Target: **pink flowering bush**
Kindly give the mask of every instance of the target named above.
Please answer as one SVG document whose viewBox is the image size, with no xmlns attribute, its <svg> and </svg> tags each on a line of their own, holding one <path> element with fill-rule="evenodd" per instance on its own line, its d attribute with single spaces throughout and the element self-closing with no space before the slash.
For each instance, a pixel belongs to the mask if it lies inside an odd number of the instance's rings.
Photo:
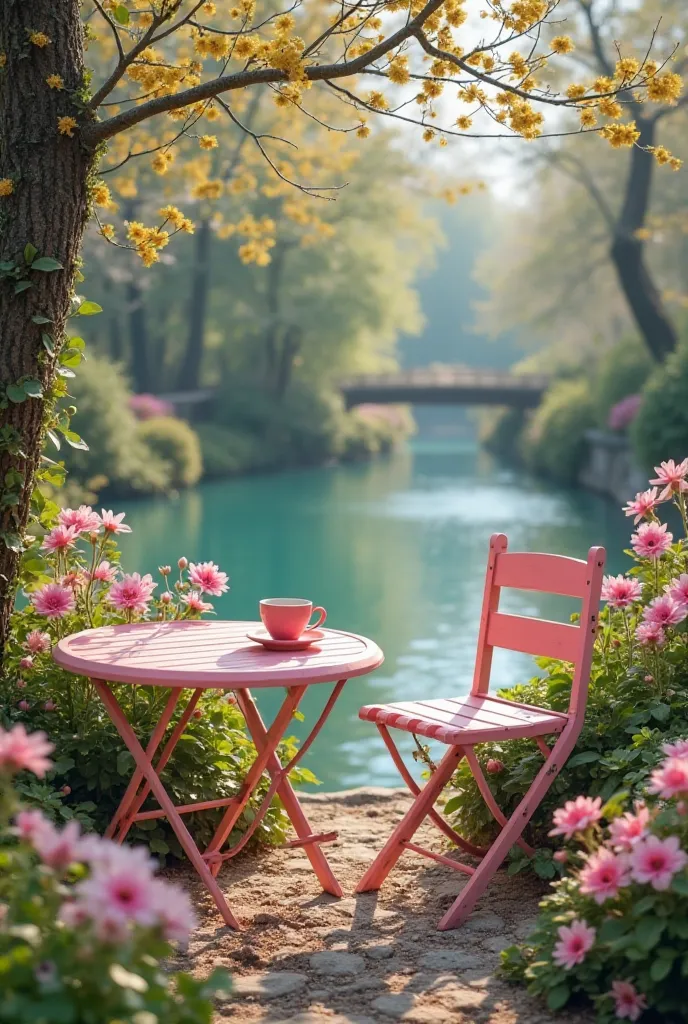
<svg viewBox="0 0 688 1024">
<path fill-rule="evenodd" d="M 545 996 L 551 1010 L 561 1009 L 574 997 L 585 996 L 594 1002 L 600 1024 L 619 1020 L 685 1022 L 688 985 L 688 739 L 664 746 L 663 759 L 651 774 L 644 795 L 629 807 L 623 797 L 615 798 L 602 807 L 600 799 L 580 796 L 555 811 L 551 835 L 564 836 L 570 845 L 558 855 L 567 872 L 540 905 L 540 915 L 532 936 L 523 944 L 503 952 L 503 969 L 512 979 L 526 982 L 532 993 Z"/>
<path fill-rule="evenodd" d="M 18 803 L 11 779 L 21 770 L 41 778 L 50 770 L 53 745 L 42 732 L 27 733 L 20 723 L 9 730 L 0 729 L 0 840 L 2 863 L 0 874 L 0 1019 L 18 1024 L 77 1021 L 87 1024 L 114 1021 L 130 1024 L 153 1020 L 173 1024 L 211 1024 L 213 996 L 229 987 L 227 974 L 217 970 L 204 982 L 183 973 L 165 974 L 158 961 L 174 952 L 175 945 L 186 943 L 196 921 L 187 893 L 156 876 L 154 863 L 145 849 L 119 846 L 110 841 L 83 835 L 76 820 L 59 829 L 38 810 L 27 810 Z"/>
<path fill-rule="evenodd" d="M 647 489 L 637 494 L 623 509 L 631 523 L 627 572 L 604 576 L 600 628 L 594 650 L 586 718 L 576 749 L 529 824 L 525 836 L 539 851 L 532 861 L 518 848 L 511 853 L 510 871 L 532 868 L 543 877 L 552 878 L 562 870 L 553 853 L 559 833 L 548 835 L 554 809 L 584 793 L 602 804 L 621 789 L 637 795 L 650 771 L 663 756 L 663 744 L 688 731 L 688 458 L 680 462 L 669 460 L 658 465 Z M 542 756 L 530 739 L 500 744 L 483 744 L 477 751 L 498 804 L 508 814 L 518 804 L 542 765 Z M 466 765 L 462 763 L 454 778 L 455 791 L 445 806 L 459 832 L 481 845 L 494 837 L 497 827 Z M 543 657 L 537 661 L 542 674 L 526 684 L 501 691 L 502 697 L 559 711 L 568 710 L 572 675 L 571 664 Z M 502 767 L 498 773 L 489 768 L 496 760 Z M 663 513 L 670 508 L 674 518 L 669 522 Z"/>
<path fill-rule="evenodd" d="M 0 682 L 0 728 L 23 722 L 27 728 L 45 730 L 59 754 L 46 780 L 22 773 L 15 782 L 25 801 L 59 821 L 75 820 L 103 832 L 121 799 L 132 772 L 133 762 L 88 681 L 60 669 L 51 658 L 51 647 L 63 636 L 87 628 L 151 620 L 197 619 L 214 610 L 213 602 L 229 590 L 228 576 L 212 561 L 190 562 L 182 556 L 175 567 L 160 566 L 157 576 L 122 570 L 118 542 L 132 532 L 123 513 L 84 506 L 58 509 L 43 517 L 45 534 L 34 543 L 22 560 L 25 606 L 15 611 Z M 201 699 L 185 731 L 189 741 L 178 744 L 164 771 L 165 784 L 178 804 L 208 800 L 235 794 L 256 754 L 234 699 L 210 690 Z M 164 689 L 117 686 L 117 697 L 145 746 L 168 696 Z M 163 819 L 137 823 L 132 834 L 159 856 L 182 854 L 175 837 Z M 286 818 L 277 799 L 257 832 L 258 841 L 281 841 Z M 187 823 L 201 843 L 211 838 L 220 810 L 190 815 Z M 252 803 L 238 822 L 233 840 L 245 829 L 252 816 Z M 296 750 L 294 739 L 283 743 L 280 754 L 288 760 Z M 299 769 L 292 776 L 294 782 L 314 781 L 308 769 Z"/>
</svg>

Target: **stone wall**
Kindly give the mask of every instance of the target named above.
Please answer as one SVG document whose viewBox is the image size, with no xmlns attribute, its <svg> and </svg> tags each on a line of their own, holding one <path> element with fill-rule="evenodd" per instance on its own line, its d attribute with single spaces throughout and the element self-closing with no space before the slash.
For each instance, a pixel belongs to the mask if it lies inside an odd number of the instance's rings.
<svg viewBox="0 0 688 1024">
<path fill-rule="evenodd" d="M 647 487 L 647 474 L 637 464 L 626 436 L 598 430 L 591 430 L 586 433 L 588 448 L 587 457 L 578 477 L 579 486 L 611 497 L 618 503 L 622 503 Z"/>
</svg>

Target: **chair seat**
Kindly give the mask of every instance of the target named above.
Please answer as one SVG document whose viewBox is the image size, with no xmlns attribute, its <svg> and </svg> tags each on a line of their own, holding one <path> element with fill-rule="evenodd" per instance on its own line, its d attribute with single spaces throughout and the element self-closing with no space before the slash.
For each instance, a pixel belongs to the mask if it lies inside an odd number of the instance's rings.
<svg viewBox="0 0 688 1024">
<path fill-rule="evenodd" d="M 358 711 L 360 718 L 448 743 L 469 745 L 497 740 L 531 737 L 560 733 L 568 720 L 568 715 L 487 696 L 469 695 L 463 698 L 404 702 L 365 706 Z"/>
</svg>

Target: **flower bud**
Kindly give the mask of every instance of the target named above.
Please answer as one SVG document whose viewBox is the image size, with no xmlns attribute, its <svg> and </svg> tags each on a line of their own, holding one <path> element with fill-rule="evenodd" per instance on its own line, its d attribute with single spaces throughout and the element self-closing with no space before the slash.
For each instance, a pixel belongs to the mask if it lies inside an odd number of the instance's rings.
<svg viewBox="0 0 688 1024">
<path fill-rule="evenodd" d="M 21 678 L 16 681 L 16 684 L 17 688 L 22 689 L 26 688 L 27 684 L 25 680 Z"/>
<path fill-rule="evenodd" d="M 188 566 L 188 560 L 183 556 L 178 559 L 177 565 L 180 570 L 185 570 Z"/>
<path fill-rule="evenodd" d="M 671 698 L 676 695 L 674 694 L 677 692 L 672 689 L 667 689 L 666 692 L 666 697 Z"/>
<path fill-rule="evenodd" d="M 617 649 L 621 647 L 621 641 L 617 638 L 613 638 L 612 641 L 612 646 Z"/>
<path fill-rule="evenodd" d="M 160 566 L 158 572 L 164 577 L 169 576 L 171 572 L 171 568 L 168 564 L 164 566 Z"/>
<path fill-rule="evenodd" d="M 568 852 L 565 850 L 557 850 L 553 855 L 553 859 L 557 862 L 563 864 L 568 861 Z"/>
<path fill-rule="evenodd" d="M 43 708 L 45 711 L 50 712 L 55 710 L 57 706 L 53 700 L 49 700 L 44 703 Z"/>
<path fill-rule="evenodd" d="M 486 768 L 487 772 L 491 774 L 496 774 L 501 773 L 504 769 L 504 763 L 497 759 L 490 759 L 487 761 Z"/>
<path fill-rule="evenodd" d="M 66 411 L 69 416 L 72 417 L 76 414 L 77 410 L 77 408 L 75 405 L 71 405 L 67 407 Z"/>
<path fill-rule="evenodd" d="M 163 604 L 170 604 L 172 600 L 172 593 L 165 591 L 160 596 L 160 602 Z"/>
<path fill-rule="evenodd" d="M 644 677 L 644 681 L 646 684 L 650 684 L 654 682 L 654 677 L 650 674 L 649 674 Z"/>
<path fill-rule="evenodd" d="M 226 703 L 231 706 L 233 705 L 237 705 L 237 701 L 235 695 L 231 694 L 226 697 Z"/>
<path fill-rule="evenodd" d="M 28 711 L 30 708 L 30 704 L 25 700 L 23 700 L 18 703 L 18 708 L 23 711 Z"/>
<path fill-rule="evenodd" d="M 193 718 L 198 719 L 202 718 L 203 712 L 199 709 L 195 709 L 193 712 Z"/>
<path fill-rule="evenodd" d="M 61 793 L 65 796 L 67 796 L 71 794 L 71 787 L 67 785 L 64 785 L 61 789 Z"/>
<path fill-rule="evenodd" d="M 95 545 L 98 541 L 99 537 L 98 533 L 94 531 L 92 531 L 89 535 L 89 539 L 90 543 Z"/>
<path fill-rule="evenodd" d="M 22 669 L 31 669 L 33 666 L 33 658 L 30 656 L 26 656 L 21 659 L 19 664 Z"/>
</svg>

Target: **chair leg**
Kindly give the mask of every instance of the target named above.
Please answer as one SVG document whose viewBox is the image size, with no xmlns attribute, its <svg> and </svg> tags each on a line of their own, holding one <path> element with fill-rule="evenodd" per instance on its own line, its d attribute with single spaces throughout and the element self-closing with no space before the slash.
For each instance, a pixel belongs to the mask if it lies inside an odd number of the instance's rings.
<svg viewBox="0 0 688 1024">
<path fill-rule="evenodd" d="M 578 734 L 566 727 L 525 795 L 506 823 L 502 830 L 451 907 L 439 922 L 438 930 L 449 930 L 457 927 L 466 920 L 510 850 L 517 842 L 529 821 L 567 760 Z"/>
<path fill-rule="evenodd" d="M 379 889 L 385 879 L 404 851 L 404 843 L 410 841 L 424 819 L 432 808 L 442 790 L 451 777 L 464 754 L 463 748 L 454 746 L 448 750 L 435 771 L 389 838 L 387 842 L 366 872 L 356 888 L 356 892 L 361 892 Z"/>
</svg>

